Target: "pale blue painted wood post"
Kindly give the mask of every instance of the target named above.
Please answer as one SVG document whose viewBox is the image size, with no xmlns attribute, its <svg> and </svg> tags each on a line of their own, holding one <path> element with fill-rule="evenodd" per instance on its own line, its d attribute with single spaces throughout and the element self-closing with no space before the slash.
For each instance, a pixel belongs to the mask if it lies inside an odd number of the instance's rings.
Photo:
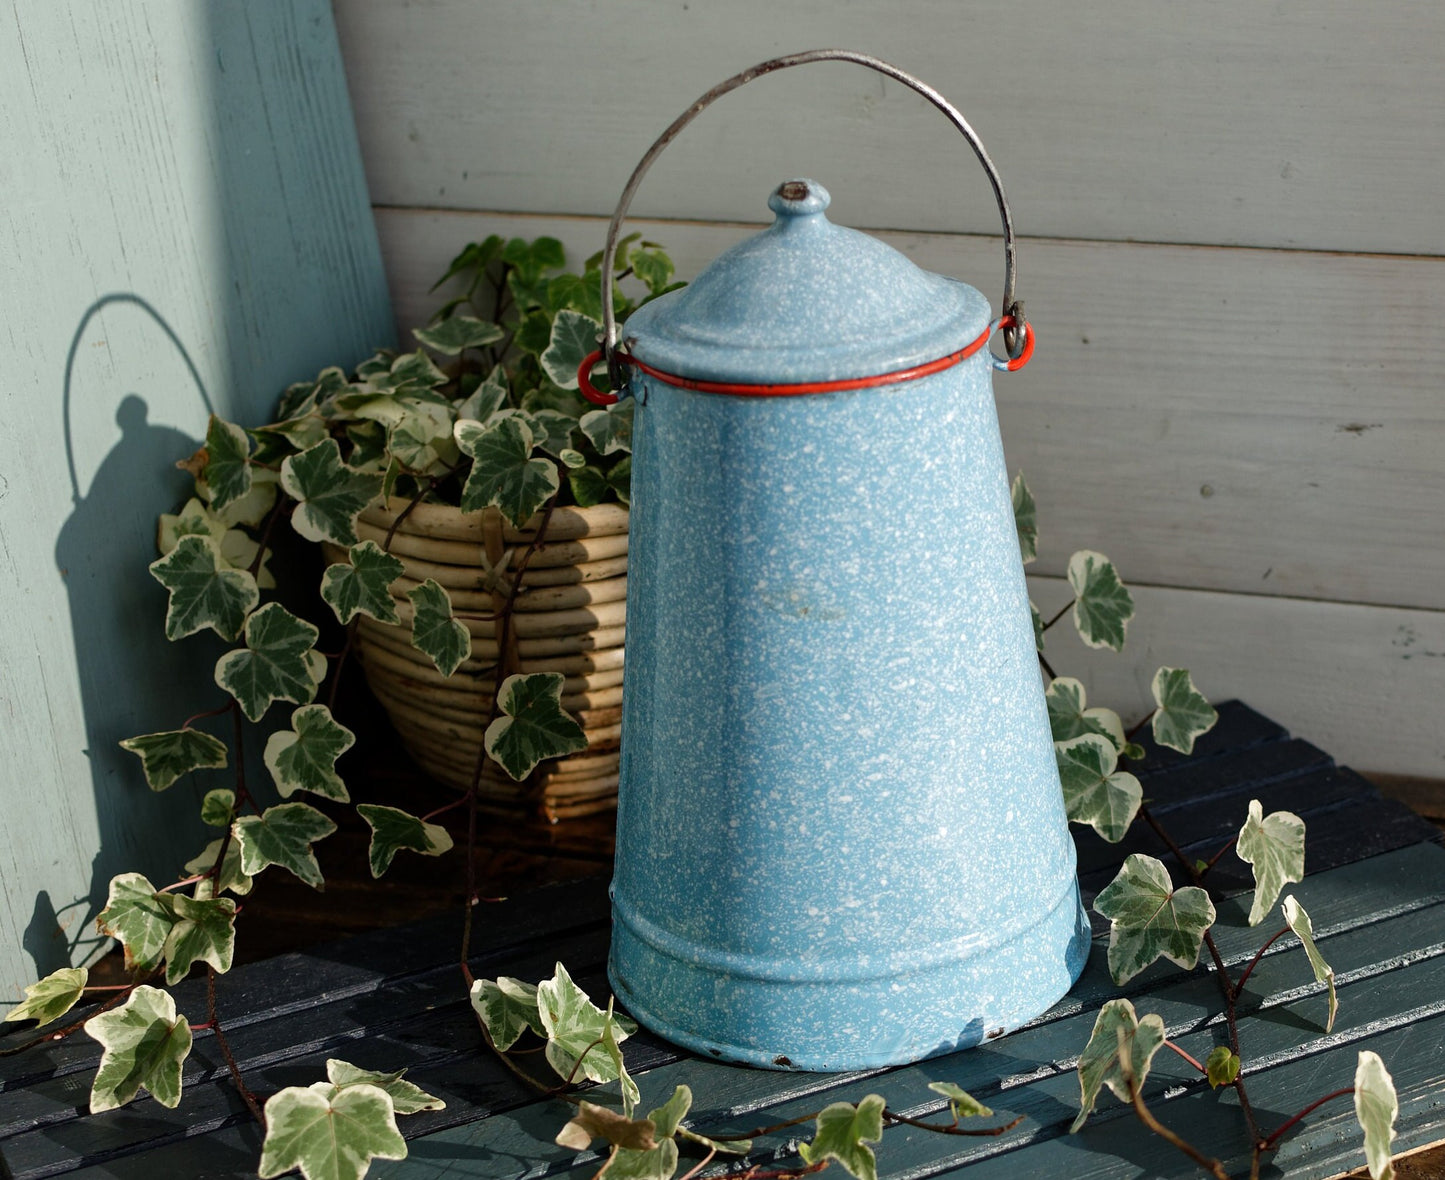
<svg viewBox="0 0 1445 1180">
<path fill-rule="evenodd" d="M 157 512 L 169 510 L 185 486 L 172 464 L 195 448 L 210 409 L 243 423 L 263 422 L 282 386 L 330 363 L 352 364 L 394 333 L 330 7 L 324 0 L 255 5 L 187 0 L 117 0 L 105 5 L 58 5 L 48 0 L 18 0 L 0 26 L 0 404 L 0 995 L 1 1004 L 37 975 L 95 951 L 92 918 L 112 873 L 135 868 L 166 881 L 204 837 L 195 817 L 197 783 L 152 796 L 118 738 L 179 725 L 190 713 L 220 703 L 204 641 L 167 646 L 161 632 L 165 593 L 148 576 Z"/>
</svg>

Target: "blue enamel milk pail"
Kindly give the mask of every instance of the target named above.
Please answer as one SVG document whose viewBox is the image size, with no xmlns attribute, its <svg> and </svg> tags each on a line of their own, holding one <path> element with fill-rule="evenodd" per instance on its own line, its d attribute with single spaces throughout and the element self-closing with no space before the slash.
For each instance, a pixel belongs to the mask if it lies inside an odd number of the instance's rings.
<svg viewBox="0 0 1445 1180">
<path fill-rule="evenodd" d="M 762 64 L 708 93 L 665 133 L 634 173 L 611 224 L 602 272 L 609 275 L 620 225 L 643 172 L 671 138 L 714 97 L 772 69 L 819 60 L 852 60 L 898 79 L 928 97 L 968 139 L 993 180 L 1004 221 L 1008 280 L 1000 319 L 974 287 L 924 271 L 879 240 L 828 221 L 828 191 L 812 180 L 788 180 L 767 198 L 775 223 L 717 258 L 692 284 L 641 307 L 618 332 L 607 293 L 603 345 L 615 388 L 635 401 L 625 683 L 610 978 L 621 1003 L 644 1025 L 671 1041 L 730 1062 L 832 1071 L 901 1063 L 968 1046 L 1033 1019 L 1066 992 L 1083 966 L 1089 940 L 1062 803 L 991 385 L 991 371 L 1026 361 L 1033 337 L 1013 297 L 1013 229 L 994 168 L 967 122 L 937 93 L 891 66 L 860 54 L 826 49 Z M 995 357 L 987 342 L 1002 327 L 1009 358 Z"/>
</svg>

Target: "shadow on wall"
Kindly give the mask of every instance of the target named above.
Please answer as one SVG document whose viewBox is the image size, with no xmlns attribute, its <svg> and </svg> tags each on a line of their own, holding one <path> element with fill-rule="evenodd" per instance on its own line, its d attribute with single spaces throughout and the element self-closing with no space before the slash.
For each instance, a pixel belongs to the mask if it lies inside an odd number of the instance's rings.
<svg viewBox="0 0 1445 1180">
<path fill-rule="evenodd" d="M 176 509 L 188 492 L 190 478 L 174 466 L 200 445 L 180 430 L 149 424 L 147 401 L 134 391 L 121 396 L 114 418 L 122 433 L 84 490 L 76 470 L 72 394 L 78 350 L 94 318 L 106 308 L 125 304 L 154 320 L 184 361 L 193 382 L 198 411 L 211 412 L 210 396 L 185 346 L 159 312 L 143 298 L 129 293 L 107 295 L 88 307 L 75 331 L 66 365 L 62 402 L 67 460 L 73 508 L 59 535 L 54 556 L 67 590 L 99 839 L 88 896 L 72 899 L 57 911 L 47 893 L 40 894 L 24 943 L 41 976 L 86 954 L 100 940 L 90 920 L 105 903 L 110 877 L 124 871 L 141 871 L 158 883 L 173 879 L 180 866 L 205 844 L 204 829 L 197 816 L 204 788 L 188 775 L 158 797 L 147 788 L 136 757 L 118 746 L 120 739 L 179 726 L 189 714 L 209 707 L 216 692 L 209 673 L 223 648 L 207 634 L 169 644 L 162 631 L 167 594 L 145 569 L 156 556 L 157 515 Z"/>
</svg>

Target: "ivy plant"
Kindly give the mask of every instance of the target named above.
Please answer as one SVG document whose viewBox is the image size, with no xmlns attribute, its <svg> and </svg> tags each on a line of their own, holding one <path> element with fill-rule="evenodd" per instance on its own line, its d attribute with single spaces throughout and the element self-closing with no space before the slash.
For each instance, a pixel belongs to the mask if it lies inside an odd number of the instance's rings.
<svg viewBox="0 0 1445 1180">
<path fill-rule="evenodd" d="M 200 968 L 213 980 L 232 966 L 239 904 L 259 874 L 282 869 L 317 889 L 325 882 L 314 848 L 338 829 L 333 815 L 351 799 L 339 764 L 355 737 L 333 714 L 336 686 L 361 617 L 411 625 L 413 643 L 447 677 L 471 655 L 470 634 L 444 587 L 429 579 L 411 587 L 400 610 L 392 591 L 404 571 L 387 538 L 362 537 L 358 518 L 375 503 L 449 503 L 467 512 L 494 509 L 518 528 L 559 504 L 628 503 L 632 405 L 593 410 L 577 394 L 577 368 L 597 343 L 604 281 L 615 286 L 620 314 L 674 286 L 668 255 L 634 234 L 620 245 L 616 274 L 603 276 L 598 255 L 569 273 L 557 241 L 490 238 L 462 249 L 439 282 L 450 294 L 409 352 L 380 351 L 349 372 L 333 366 L 283 392 L 274 422 L 250 430 L 212 416 L 203 448 L 181 464 L 195 477 L 194 495 L 157 529 L 161 554 L 149 570 L 170 596 L 162 630 L 175 643 L 208 629 L 232 645 L 213 670 L 224 702 L 168 728 L 123 740 L 157 793 L 194 774 L 233 773 L 233 784 L 206 792 L 200 818 L 221 833 L 186 862 L 184 876 L 159 887 L 137 872 L 116 875 L 97 925 L 121 944 L 131 981 L 98 1003 L 84 968 L 64 968 L 31 985 L 6 1018 L 37 1022 L 36 1045 L 83 1030 L 103 1048 L 89 1099 L 94 1112 L 124 1105 L 144 1090 L 168 1107 L 178 1104 L 194 1029 L 216 1036 L 238 1091 L 265 1132 L 257 1173 L 263 1180 L 295 1169 L 310 1180 L 361 1180 L 373 1162 L 407 1155 L 396 1119 L 443 1104 L 402 1076 L 328 1060 L 325 1079 L 262 1096 L 250 1091 L 229 1049 L 211 986 L 205 1020 L 193 1026 L 167 989 Z M 1254 968 L 1272 943 L 1293 934 L 1327 1000 L 1322 1027 L 1332 1028 L 1338 1005 L 1334 973 L 1320 951 L 1308 913 L 1284 887 L 1304 879 L 1304 821 L 1250 800 L 1238 834 L 1209 860 L 1188 861 L 1151 808 L 1137 770 L 1146 727 L 1155 744 L 1188 755 L 1218 717 L 1186 669 L 1161 666 L 1150 682 L 1154 708 L 1129 728 L 1116 710 L 1089 703 L 1083 682 L 1056 674 L 1045 651 L 1048 632 L 1067 615 L 1087 648 L 1122 650 L 1136 604 L 1114 564 L 1099 551 L 1079 550 L 1066 563 L 1070 599 L 1046 620 L 1030 605 L 1066 816 L 1116 844 L 1142 819 L 1169 850 L 1174 864 L 1133 852 L 1093 905 L 1109 921 L 1108 970 L 1120 986 L 1163 958 L 1188 971 L 1208 956 L 1221 989 L 1229 1039 L 1200 1062 L 1172 1039 L 1160 1013 L 1139 1013 L 1126 997 L 1105 1003 L 1078 1058 L 1080 1129 L 1107 1089 L 1206 1172 L 1223 1178 L 1224 1167 L 1162 1124 L 1149 1108 L 1149 1074 L 1159 1049 L 1169 1048 L 1199 1072 L 1199 1085 L 1235 1088 L 1252 1146 L 1252 1171 L 1317 1105 L 1352 1094 L 1372 1177 L 1387 1180 L 1398 1100 L 1383 1061 L 1363 1051 L 1352 1084 L 1325 1095 L 1269 1131 L 1258 1125 L 1246 1092 L 1250 1061 L 1238 1039 L 1235 1008 Z M 743 1135 L 692 1126 L 693 1091 L 685 1083 L 644 1115 L 623 1047 L 636 1028 L 612 1003 L 595 1004 L 559 962 L 546 980 L 474 979 L 468 966 L 471 920 L 465 923 L 459 963 L 484 1042 L 538 1089 L 569 1104 L 555 1143 L 598 1156 L 598 1178 L 663 1180 L 711 1166 L 724 1177 L 798 1176 L 836 1165 L 859 1180 L 877 1180 L 877 1148 L 891 1126 L 956 1136 L 1001 1136 L 1016 1127 L 954 1083 L 930 1083 L 905 1114 L 874 1093 Z M 498 661 L 474 781 L 487 761 L 521 781 L 542 761 L 586 748 L 581 726 L 562 708 L 560 674 L 512 674 Z M 304 539 L 338 545 L 347 555 L 323 571 L 319 596 L 347 637 L 339 653 L 318 651 L 321 629 L 273 599 L 268 563 L 273 530 L 286 522 Z M 1255 876 L 1249 925 L 1259 925 L 1279 906 L 1283 924 L 1232 979 L 1210 932 L 1217 917 L 1207 875 L 1231 849 Z M 401 853 L 438 857 L 453 845 L 439 812 L 476 802 L 472 792 L 429 816 L 369 803 L 355 809 L 371 831 L 370 872 L 380 878 Z M 283 801 L 265 807 L 246 786 L 244 725 L 270 722 L 262 760 Z M 807 1131 L 790 1149 L 802 1162 L 782 1172 L 762 1172 L 746 1160 L 755 1139 L 794 1127 Z M 1037 560 L 1038 507 L 1021 474 L 1011 488 L 1022 561 Z M 488 573 L 499 628 L 508 624 L 519 583 L 500 563 Z M 511 1055 L 536 1049 L 554 1079 L 536 1079 Z M 54 1029 L 79 1004 L 88 1014 Z M 229 720 L 229 737 L 202 726 Z M 536 527 L 521 567 L 544 534 Z"/>
</svg>

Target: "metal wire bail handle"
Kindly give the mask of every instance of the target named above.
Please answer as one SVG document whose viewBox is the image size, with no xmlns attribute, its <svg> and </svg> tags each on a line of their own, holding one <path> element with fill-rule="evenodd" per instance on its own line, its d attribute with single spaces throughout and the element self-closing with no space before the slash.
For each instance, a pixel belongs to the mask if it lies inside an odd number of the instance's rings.
<svg viewBox="0 0 1445 1180">
<path fill-rule="evenodd" d="M 1006 272 L 1000 319 L 1009 362 L 1000 367 L 1021 368 L 1026 346 L 1032 351 L 1033 334 L 1024 318 L 1021 301 L 1015 298 L 1016 246 L 1012 218 L 1000 176 L 976 132 L 958 110 L 935 89 L 901 69 L 870 55 L 843 49 L 817 49 L 766 60 L 722 82 L 703 94 L 659 136 L 636 166 L 629 179 L 610 222 L 601 266 L 604 277 L 612 274 L 620 231 L 634 196 L 651 164 L 688 124 L 717 99 L 756 78 L 785 68 L 823 61 L 845 61 L 861 65 L 885 75 L 919 93 L 944 114 L 968 142 L 986 173 L 996 198 L 1003 225 Z M 625 381 L 611 281 L 602 282 L 603 317 L 602 356 L 606 359 L 612 388 L 619 389 Z M 594 354 L 581 367 L 588 373 L 598 358 Z"/>
</svg>

